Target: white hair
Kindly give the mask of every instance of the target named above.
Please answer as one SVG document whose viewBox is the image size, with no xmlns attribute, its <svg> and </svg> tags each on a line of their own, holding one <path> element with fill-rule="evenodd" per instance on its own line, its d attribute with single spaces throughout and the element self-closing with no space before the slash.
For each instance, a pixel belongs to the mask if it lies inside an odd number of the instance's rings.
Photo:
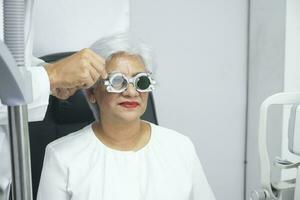
<svg viewBox="0 0 300 200">
<path fill-rule="evenodd" d="M 154 76 L 156 68 L 156 65 L 153 58 L 153 53 L 151 49 L 145 43 L 140 40 L 132 38 L 128 33 L 119 33 L 114 35 L 102 38 L 94 43 L 90 48 L 92 50 L 96 53 L 102 57 L 108 62 L 113 56 L 113 55 L 118 53 L 123 52 L 127 54 L 134 55 L 138 56 L 142 61 L 147 71 L 151 72 Z M 97 103 L 91 103 L 88 99 L 86 94 L 86 90 L 83 90 L 84 94 L 96 120 L 99 121 L 100 115 L 100 111 Z"/>
<path fill-rule="evenodd" d="M 142 60 L 147 70 L 148 70 L 153 73 L 154 73 L 156 68 L 156 64 L 154 63 L 153 54 L 152 50 L 145 43 L 138 39 L 134 38 L 133 38 L 128 34 L 130 33 L 120 33 L 114 35 L 102 38 L 94 43 L 90 48 L 92 50 L 102 57 L 106 60 L 110 60 L 113 54 L 120 52 L 126 52 L 126 53 L 139 56 Z"/>
</svg>

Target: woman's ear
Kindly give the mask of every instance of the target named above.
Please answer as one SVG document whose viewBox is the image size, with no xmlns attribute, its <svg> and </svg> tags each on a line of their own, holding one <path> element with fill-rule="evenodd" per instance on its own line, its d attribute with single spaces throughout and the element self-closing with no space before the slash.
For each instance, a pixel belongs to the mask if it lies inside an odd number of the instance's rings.
<svg viewBox="0 0 300 200">
<path fill-rule="evenodd" d="M 91 103 L 96 103 L 96 99 L 94 93 L 94 88 L 88 88 L 90 89 L 86 89 L 86 93 L 89 101 Z"/>
</svg>

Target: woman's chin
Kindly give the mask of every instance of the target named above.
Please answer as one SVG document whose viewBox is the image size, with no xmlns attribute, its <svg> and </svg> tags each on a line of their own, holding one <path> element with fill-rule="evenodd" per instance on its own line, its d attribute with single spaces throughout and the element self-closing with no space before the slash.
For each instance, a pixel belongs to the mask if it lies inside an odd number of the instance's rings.
<svg viewBox="0 0 300 200">
<path fill-rule="evenodd" d="M 133 112 L 128 112 L 124 113 L 119 113 L 118 117 L 119 119 L 120 120 L 124 122 L 132 122 L 140 120 L 140 114 Z"/>
</svg>

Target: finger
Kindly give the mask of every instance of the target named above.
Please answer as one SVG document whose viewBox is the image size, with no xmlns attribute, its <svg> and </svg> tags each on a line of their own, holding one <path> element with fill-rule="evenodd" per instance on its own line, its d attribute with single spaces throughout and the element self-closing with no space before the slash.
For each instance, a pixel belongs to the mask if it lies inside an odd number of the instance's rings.
<svg viewBox="0 0 300 200">
<path fill-rule="evenodd" d="M 53 94 L 52 92 L 52 95 L 60 99 L 65 100 L 69 98 L 69 97 L 74 95 L 74 93 L 79 89 L 75 88 L 57 88 Z"/>
<path fill-rule="evenodd" d="M 101 64 L 99 65 L 98 63 L 92 62 L 91 61 L 91 65 L 99 74 L 98 80 L 99 78 L 106 79 L 108 75 L 106 71 L 105 66 Z"/>
<path fill-rule="evenodd" d="M 100 77 L 100 74 L 96 71 L 94 67 L 90 66 L 89 68 L 88 66 L 89 73 L 91 78 L 94 83 L 96 83 Z"/>
<path fill-rule="evenodd" d="M 69 98 L 69 96 L 67 90 L 68 89 L 62 89 L 58 88 L 57 90 L 57 94 L 56 97 L 60 99 L 65 100 Z"/>
<path fill-rule="evenodd" d="M 100 77 L 104 79 L 108 78 L 107 77 L 107 73 L 105 68 L 105 64 L 98 62 L 97 60 L 92 58 L 90 61 L 91 66 L 98 72 Z"/>
<path fill-rule="evenodd" d="M 81 51 L 84 51 L 86 54 L 86 61 L 99 73 L 100 77 L 105 78 L 103 79 L 107 78 L 107 74 L 105 68 L 105 59 L 104 59 L 100 56 L 95 53 L 95 52 L 90 49 L 85 49 Z"/>
<path fill-rule="evenodd" d="M 100 63 L 104 65 L 105 65 L 105 59 L 96 53 L 92 50 L 90 49 L 91 56 Z"/>
<path fill-rule="evenodd" d="M 105 60 L 101 57 L 91 50 L 90 53 L 91 51 L 90 57 L 91 55 L 91 59 L 90 61 L 91 65 L 95 68 L 102 78 L 105 79 L 107 78 L 107 73 L 105 67 Z"/>
<path fill-rule="evenodd" d="M 95 82 L 91 76 L 91 75 L 85 79 L 83 83 L 80 87 L 80 89 L 85 89 L 89 88 L 93 86 Z"/>
<path fill-rule="evenodd" d="M 53 88 L 55 89 L 51 89 L 50 94 L 53 96 L 57 96 L 57 88 Z"/>
<path fill-rule="evenodd" d="M 77 92 L 77 88 L 72 88 L 68 89 L 69 94 L 67 95 L 72 96 Z"/>
</svg>

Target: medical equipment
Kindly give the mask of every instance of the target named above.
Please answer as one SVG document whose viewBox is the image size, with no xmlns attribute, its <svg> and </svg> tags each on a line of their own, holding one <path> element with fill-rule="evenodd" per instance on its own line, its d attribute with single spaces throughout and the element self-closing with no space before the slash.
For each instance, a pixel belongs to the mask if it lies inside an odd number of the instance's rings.
<svg viewBox="0 0 300 200">
<path fill-rule="evenodd" d="M 22 69 L 17 68 L 20 67 L 24 67 L 25 63 L 25 36 L 24 32 L 25 16 L 25 3 L 30 6 L 33 1 L 17 0 L 4 0 L 3 4 L 4 18 L 4 36 L 5 46 L 2 42 L 0 48 L 0 69 L 0 83 L 1 89 L 0 96 L 2 103 L 8 106 L 8 112 L 9 124 L 8 122 L 10 144 L 11 148 L 12 172 L 12 198 L 15 200 L 32 200 L 31 177 L 30 156 L 27 113 L 27 108 L 26 104 L 30 103 L 32 99 L 31 84 L 31 77 Z M 0 185 L 0 199 L 7 200 L 8 198 L 10 187 L 9 188 L 10 181 L 8 181 L 6 185 Z M 10 175 L 10 170 L 5 173 Z"/>
<path fill-rule="evenodd" d="M 300 200 L 300 159 L 298 162 L 294 162 L 279 158 L 275 158 L 274 165 L 282 170 L 283 169 L 291 169 L 293 168 L 297 170 L 297 174 L 295 178 L 287 180 L 282 180 L 278 182 L 271 182 L 271 169 L 270 162 L 267 145 L 267 133 L 268 111 L 271 105 L 290 105 L 291 109 L 288 128 L 289 142 L 288 148 L 291 153 L 299 156 L 300 154 L 299 148 L 300 142 L 299 137 L 299 133 L 295 132 L 296 118 L 297 108 L 300 103 L 300 93 L 278 93 L 266 99 L 262 104 L 260 110 L 259 130 L 258 134 L 259 144 L 260 167 L 261 173 L 261 181 L 262 189 L 253 191 L 251 194 L 251 200 L 279 200 L 282 196 L 283 192 L 291 190 L 295 190 L 294 196 L 294 200 Z"/>
<path fill-rule="evenodd" d="M 126 90 L 129 84 L 130 84 L 131 82 L 138 92 L 150 92 L 154 90 L 155 81 L 151 78 L 150 73 L 144 73 L 144 72 L 136 74 L 133 78 L 128 78 L 123 74 L 119 72 L 114 72 L 116 73 L 111 73 L 105 81 L 104 79 L 104 84 L 106 87 L 107 92 L 116 93 L 121 93 Z"/>
</svg>

